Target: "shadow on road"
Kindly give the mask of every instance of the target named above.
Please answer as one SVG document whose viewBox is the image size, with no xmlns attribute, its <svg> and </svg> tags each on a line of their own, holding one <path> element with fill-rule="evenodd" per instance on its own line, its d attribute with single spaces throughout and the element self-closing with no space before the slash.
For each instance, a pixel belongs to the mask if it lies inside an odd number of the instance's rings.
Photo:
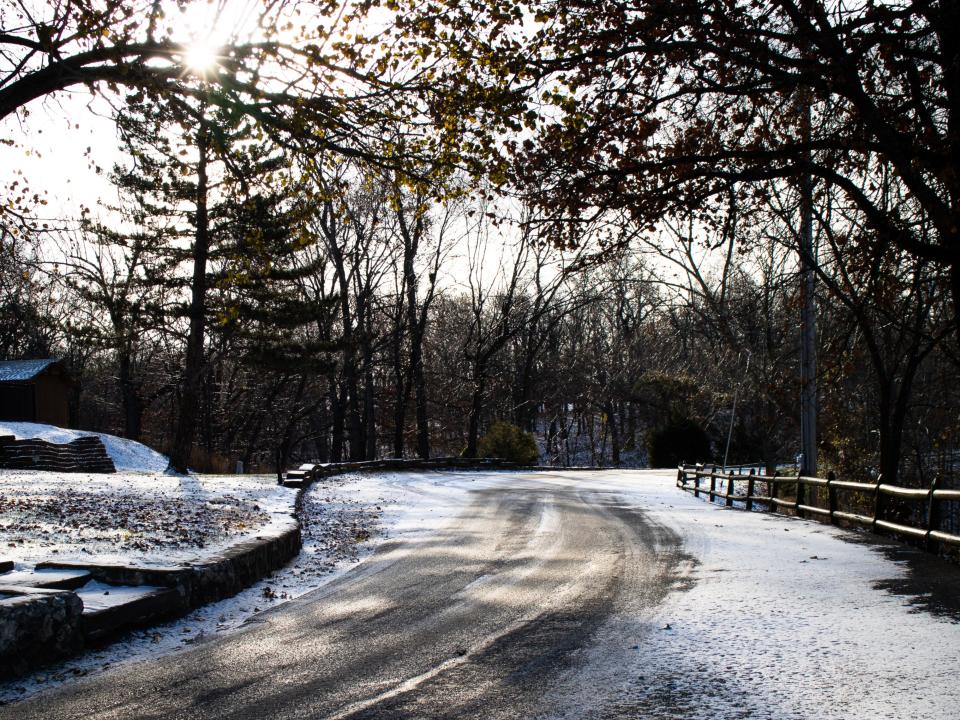
<svg viewBox="0 0 960 720">
<path fill-rule="evenodd" d="M 906 599 L 914 612 L 924 612 L 940 618 L 960 623 L 960 567 L 946 559 L 884 537 L 868 533 L 845 533 L 841 538 L 849 542 L 865 545 L 906 569 L 906 576 L 877 581 L 873 584 L 875 588 Z"/>
</svg>

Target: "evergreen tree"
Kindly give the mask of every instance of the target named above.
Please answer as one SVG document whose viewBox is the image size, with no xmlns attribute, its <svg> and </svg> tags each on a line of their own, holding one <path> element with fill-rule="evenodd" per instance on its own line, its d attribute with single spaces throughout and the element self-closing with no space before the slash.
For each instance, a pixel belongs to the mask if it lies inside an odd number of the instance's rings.
<svg viewBox="0 0 960 720">
<path fill-rule="evenodd" d="M 177 334 L 184 347 L 184 358 L 178 384 L 178 409 L 170 451 L 171 465 L 176 471 L 186 472 L 190 459 L 202 394 L 203 374 L 207 359 L 206 337 L 211 323 L 225 323 L 230 319 L 229 288 L 258 274 L 250 272 L 252 254 L 264 254 L 263 205 L 260 197 L 289 180 L 289 168 L 279 150 L 263 142 L 256 125 L 244 114 L 226 109 L 214 90 L 209 90 L 202 101 L 165 101 L 147 97 L 129 108 L 118 120 L 132 159 L 131 167 L 117 175 L 120 188 L 134 195 L 151 223 L 165 229 L 155 236 L 146 281 L 168 292 L 171 301 L 166 308 L 169 330 Z"/>
</svg>

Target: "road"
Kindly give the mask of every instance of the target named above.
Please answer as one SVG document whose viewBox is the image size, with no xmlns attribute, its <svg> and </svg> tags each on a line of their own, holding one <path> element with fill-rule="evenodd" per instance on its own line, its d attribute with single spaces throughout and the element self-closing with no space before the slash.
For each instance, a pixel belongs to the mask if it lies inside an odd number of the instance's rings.
<svg viewBox="0 0 960 720">
<path fill-rule="evenodd" d="M 876 717 L 952 717 L 957 689 L 937 690 L 938 676 L 928 665 L 946 661 L 945 684 L 960 657 L 960 633 L 951 608 L 939 613 L 920 609 L 880 585 L 885 576 L 907 583 L 908 575 L 874 549 L 842 541 L 835 530 L 797 521 L 721 509 L 679 493 L 664 475 L 504 474 L 501 482 L 480 484 L 455 520 L 420 538 L 385 542 L 371 558 L 331 584 L 260 615 L 238 631 L 161 658 L 128 665 L 0 709 L 0 718 L 353 718 Z M 837 663 L 867 663 L 881 649 L 880 638 L 862 637 L 873 625 L 903 621 L 915 645 L 937 637 L 940 651 L 902 649 L 897 675 L 932 685 L 931 691 L 900 698 L 896 686 L 837 682 Z M 859 601 L 875 624 L 856 631 L 858 637 L 821 647 L 824 617 L 824 596 L 852 618 L 861 613 L 845 604 Z M 771 694 L 771 684 L 799 669 L 805 686 Z M 765 557 L 747 570 L 729 573 L 734 556 Z M 771 617 L 790 618 L 788 630 L 754 626 Z M 770 610 L 772 596 L 794 604 L 787 616 Z M 824 692 L 837 713 L 823 712 Z M 796 535 L 775 549 L 786 531 Z"/>
</svg>

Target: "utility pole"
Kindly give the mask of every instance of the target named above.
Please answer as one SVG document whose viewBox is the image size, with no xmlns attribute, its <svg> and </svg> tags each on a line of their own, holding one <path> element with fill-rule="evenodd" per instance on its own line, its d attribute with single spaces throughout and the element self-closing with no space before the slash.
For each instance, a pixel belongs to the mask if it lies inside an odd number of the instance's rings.
<svg viewBox="0 0 960 720">
<path fill-rule="evenodd" d="M 731 416 L 723 461 L 724 472 L 726 472 L 728 462 L 729 452 L 735 420 L 738 397 L 744 380 L 749 377 L 749 370 L 751 357 L 751 353 L 747 349 L 746 369 L 740 380 L 735 391 L 732 405 Z M 738 366 L 739 364 L 739 355 L 738 357 Z"/>
<path fill-rule="evenodd" d="M 801 409 L 801 474 L 815 477 L 817 470 L 817 396 L 816 375 L 817 367 L 816 344 L 815 283 L 816 260 L 813 247 L 813 178 L 807 169 L 800 177 L 800 208 L 801 218 L 799 246 L 801 266 Z M 811 107 L 807 101 L 802 119 L 804 140 L 808 145 L 805 154 L 809 161 L 810 155 L 809 143 L 811 138 Z"/>
</svg>

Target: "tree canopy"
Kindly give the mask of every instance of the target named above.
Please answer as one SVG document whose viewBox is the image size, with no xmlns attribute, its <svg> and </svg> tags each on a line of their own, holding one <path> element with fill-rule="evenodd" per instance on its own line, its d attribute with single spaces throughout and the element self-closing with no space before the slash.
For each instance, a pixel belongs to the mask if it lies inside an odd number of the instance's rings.
<svg viewBox="0 0 960 720">
<path fill-rule="evenodd" d="M 507 98 L 512 118 L 501 127 L 527 130 L 501 140 L 513 159 L 512 181 L 550 210 L 559 227 L 582 222 L 585 214 L 613 209 L 626 210 L 643 227 L 653 227 L 665 214 L 692 211 L 717 222 L 734 191 L 739 207 L 748 206 L 769 181 L 809 176 L 822 187 L 836 188 L 864 216 L 878 246 L 889 243 L 951 269 L 954 297 L 960 302 L 960 52 L 955 29 L 960 26 L 960 6 L 950 1 L 830 3 L 808 0 L 588 0 L 510 3 L 476 1 L 463 3 L 405 3 L 402 32 L 413 30 L 433 55 L 446 54 L 448 73 L 467 75 L 460 98 L 476 98 L 474 105 L 484 111 L 492 97 Z M 888 204 L 890 182 L 903 186 L 910 202 Z"/>
<path fill-rule="evenodd" d="M 857 469 L 875 448 L 888 477 L 903 465 L 907 444 L 919 468 L 957 432 L 951 393 L 938 392 L 937 373 L 956 372 L 955 348 L 944 342 L 960 328 L 960 72 L 958 4 L 950 1 L 829 3 L 812 0 L 344 0 L 204 3 L 187 0 L 24 0 L 0 9 L 0 141 L 30 148 L 35 105 L 81 88 L 109 107 L 130 163 L 125 176 L 129 212 L 118 224 L 81 222 L 67 256 L 93 259 L 88 277 L 65 263 L 63 283 L 43 243 L 28 247 L 37 179 L 12 179 L 0 205 L 0 239 L 12 269 L 0 283 L 5 307 L 22 309 L 36 347 L 66 347 L 80 373 L 90 360 L 118 368 L 130 427 L 155 434 L 181 416 L 180 437 L 201 426 L 204 454 L 274 443 L 278 467 L 302 445 L 322 457 L 375 457 L 389 435 L 393 454 L 402 455 L 414 435 L 421 456 L 443 447 L 473 454 L 485 429 L 499 418 L 544 435 L 543 453 L 572 462 L 587 437 L 594 458 L 636 454 L 639 439 L 671 417 L 688 418 L 715 440 L 721 424 L 735 454 L 757 453 L 770 463 L 789 451 L 793 430 L 780 421 L 791 414 L 798 238 L 816 235 L 819 245 L 802 253 L 837 306 L 820 309 L 826 436 L 821 449 L 840 468 Z M 77 304 L 104 341 L 86 348 L 62 317 L 72 313 Z M 745 422 L 726 414 L 733 381 L 758 395 L 741 406 Z M 934 430 L 910 429 L 922 400 Z M 495 263 L 482 249 L 511 237 Z M 133 302 L 170 310 L 124 315 Z M 189 444 L 178 442 L 178 466 L 187 467 Z M 118 296 L 116 319 L 96 314 Z M 95 274 L 114 265 L 121 271 L 114 281 Z M 20 334 L 20 325 L 3 321 L 5 338 Z"/>
</svg>

